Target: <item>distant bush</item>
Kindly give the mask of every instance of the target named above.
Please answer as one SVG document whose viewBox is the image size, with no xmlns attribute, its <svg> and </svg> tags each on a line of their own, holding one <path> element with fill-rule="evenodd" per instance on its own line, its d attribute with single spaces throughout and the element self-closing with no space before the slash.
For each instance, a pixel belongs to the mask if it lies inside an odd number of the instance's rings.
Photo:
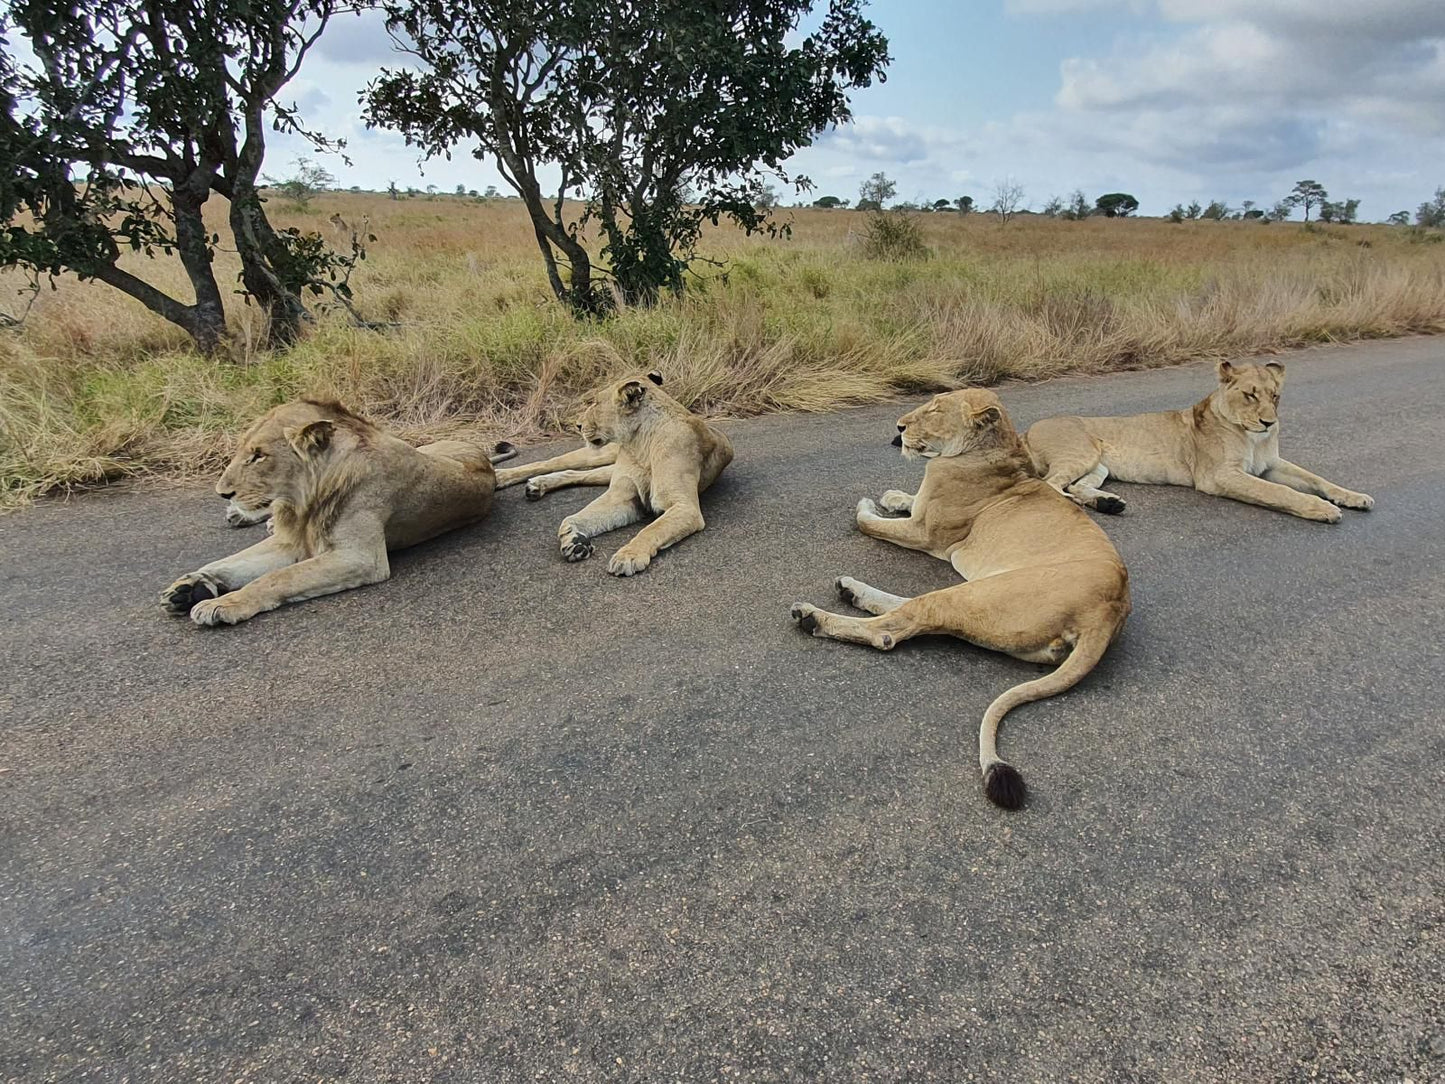
<svg viewBox="0 0 1445 1084">
<path fill-rule="evenodd" d="M 868 219 L 864 235 L 863 252 L 869 259 L 903 262 L 927 259 L 931 253 L 923 240 L 921 228 L 916 220 L 908 214 L 895 211 L 887 213 L 874 213 Z"/>
</svg>

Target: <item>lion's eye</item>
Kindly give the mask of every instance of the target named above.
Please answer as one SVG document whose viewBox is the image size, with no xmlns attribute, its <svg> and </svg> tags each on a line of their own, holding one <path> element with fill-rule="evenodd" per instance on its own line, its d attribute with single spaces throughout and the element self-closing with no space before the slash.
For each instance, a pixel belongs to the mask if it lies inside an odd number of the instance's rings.
<svg viewBox="0 0 1445 1084">
<path fill-rule="evenodd" d="M 1255 393 L 1250 392 L 1246 392 L 1245 397 L 1248 401 L 1253 402 L 1257 402 L 1257 397 Z"/>
<path fill-rule="evenodd" d="M 258 462 L 265 457 L 265 452 L 259 449 L 255 449 L 248 458 L 246 462 L 249 464 Z"/>
</svg>

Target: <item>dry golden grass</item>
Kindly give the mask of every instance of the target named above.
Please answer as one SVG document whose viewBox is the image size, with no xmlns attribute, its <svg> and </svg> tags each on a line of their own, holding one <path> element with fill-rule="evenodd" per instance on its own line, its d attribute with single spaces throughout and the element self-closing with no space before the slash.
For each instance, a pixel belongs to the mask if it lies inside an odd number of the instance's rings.
<svg viewBox="0 0 1445 1084">
<path fill-rule="evenodd" d="M 705 252 L 728 259 L 726 271 L 708 268 L 683 299 L 594 322 L 574 321 L 549 298 L 531 233 L 518 203 L 334 194 L 276 218 L 326 233 L 335 212 L 379 236 L 353 281 L 357 305 L 369 319 L 398 322 L 394 332 L 360 331 L 338 313 L 324 314 L 302 344 L 286 352 L 259 352 L 260 315 L 237 300 L 232 319 L 233 363 L 197 357 L 184 336 L 107 286 L 66 281 L 40 298 L 22 330 L 0 334 L 0 507 L 13 507 L 48 491 L 135 473 L 187 474 L 215 469 L 245 421 L 270 405 L 305 392 L 333 394 L 415 439 L 458 432 L 525 440 L 556 430 L 580 394 L 620 368 L 660 367 L 675 395 L 710 414 L 815 411 L 962 384 L 1169 364 L 1203 356 L 1233 356 L 1316 342 L 1445 330 L 1445 245 L 1417 243 L 1399 229 L 1143 220 L 1063 221 L 1024 217 L 1002 226 L 988 216 L 925 215 L 919 221 L 932 258 L 914 263 L 871 262 L 860 257 L 863 217 L 850 211 L 795 211 L 791 240 L 751 239 L 721 228 L 706 237 Z M 141 261 L 141 270 L 179 290 L 180 268 Z M 236 263 L 222 254 L 219 277 L 233 282 Z"/>
</svg>

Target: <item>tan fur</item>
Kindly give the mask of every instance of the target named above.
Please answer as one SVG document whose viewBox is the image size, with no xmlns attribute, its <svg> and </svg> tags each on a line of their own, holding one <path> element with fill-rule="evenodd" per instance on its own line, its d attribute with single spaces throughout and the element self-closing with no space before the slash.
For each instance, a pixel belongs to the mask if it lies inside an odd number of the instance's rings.
<svg viewBox="0 0 1445 1084">
<path fill-rule="evenodd" d="M 1263 366 L 1218 364 L 1218 388 L 1191 409 L 1118 417 L 1059 417 L 1042 420 L 1030 428 L 1024 440 L 1037 470 L 1049 484 L 1080 504 L 1109 512 L 1123 511 L 1123 500 L 1098 488 L 1109 475 L 1126 482 L 1180 485 L 1330 524 L 1341 521 L 1339 506 L 1368 511 L 1374 503 L 1370 496 L 1343 488 L 1279 457 L 1278 403 L 1285 376 L 1284 366 L 1274 361 Z"/>
<path fill-rule="evenodd" d="M 575 563 L 593 554 L 593 538 L 655 514 L 656 518 L 611 557 L 607 571 L 616 576 L 631 576 L 647 568 L 658 552 L 705 528 L 699 498 L 731 461 L 734 453 L 728 438 L 661 390 L 662 375 L 656 372 L 615 382 L 593 394 L 578 423 L 587 446 L 557 458 L 505 471 L 507 485 L 528 477 L 527 497 L 534 500 L 555 489 L 573 485 L 608 485 L 607 492 L 561 523 L 558 543 L 564 559 Z"/>
<path fill-rule="evenodd" d="M 274 407 L 250 428 L 215 488 L 242 515 L 259 517 L 270 511 L 275 532 L 261 542 L 182 577 L 161 593 L 163 607 L 203 625 L 234 624 L 284 604 L 384 580 L 389 576 L 388 550 L 402 549 L 482 518 L 491 507 L 494 477 L 490 456 L 476 444 L 449 439 L 416 449 L 334 402 L 307 399 Z"/>
<path fill-rule="evenodd" d="M 1012 707 L 1066 691 L 1094 668 L 1122 627 L 1130 609 L 1127 571 L 1109 539 L 1086 515 L 1037 478 L 998 396 L 985 389 L 969 389 L 937 396 L 898 421 L 904 456 L 929 460 L 918 494 L 888 491 L 879 505 L 866 498 L 857 505 L 857 524 L 863 533 L 949 561 L 967 582 L 910 599 L 890 595 L 846 577 L 837 582 L 844 599 L 878 616 L 861 618 L 831 613 L 803 603 L 794 604 L 791 616 L 815 636 L 859 642 L 884 650 L 920 634 L 946 634 L 1029 661 L 1060 664 L 1051 674 L 1006 691 L 987 708 L 980 729 L 980 763 L 989 797 L 1009 809 L 1021 803 L 1024 791 L 1019 774 L 996 755 L 997 724 Z M 880 508 L 905 513 L 905 519 L 880 516 Z"/>
</svg>

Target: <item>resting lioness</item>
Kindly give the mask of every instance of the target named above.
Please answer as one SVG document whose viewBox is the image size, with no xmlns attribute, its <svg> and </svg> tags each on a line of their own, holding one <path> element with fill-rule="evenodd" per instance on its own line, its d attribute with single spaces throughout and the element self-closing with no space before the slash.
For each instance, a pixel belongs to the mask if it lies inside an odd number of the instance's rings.
<svg viewBox="0 0 1445 1084">
<path fill-rule="evenodd" d="M 167 611 L 188 615 L 199 625 L 234 624 L 284 604 L 384 580 L 389 576 L 388 550 L 405 548 L 484 517 L 490 509 L 494 485 L 492 458 L 478 444 L 448 439 L 416 449 L 334 402 L 306 399 L 275 407 L 252 425 L 214 489 L 244 514 L 270 510 L 275 532 L 259 543 L 183 576 L 161 593 Z"/>
<path fill-rule="evenodd" d="M 593 553 L 593 538 L 655 513 L 658 517 L 613 555 L 606 570 L 616 576 L 631 576 L 647 568 L 655 554 L 705 527 L 698 496 L 714 483 L 734 454 L 728 438 L 660 389 L 662 375 L 654 370 L 643 377 L 627 378 L 594 392 L 578 423 L 587 447 L 548 460 L 507 470 L 506 485 L 529 477 L 525 496 L 534 500 L 553 490 L 573 485 L 608 485 L 607 492 L 563 521 L 558 531 L 561 554 L 569 562 L 581 561 Z"/>
<path fill-rule="evenodd" d="M 857 523 L 862 533 L 948 560 L 967 582 L 910 599 L 892 595 L 845 576 L 836 582 L 841 596 L 851 604 L 878 617 L 849 617 L 795 602 L 791 616 L 812 635 L 863 643 L 886 651 L 919 634 L 949 634 L 1030 662 L 1061 664 L 1053 673 L 1007 690 L 988 706 L 980 729 L 980 762 L 986 796 L 1005 809 L 1019 808 L 1026 792 L 1020 773 L 996 754 L 996 733 L 999 722 L 1011 708 L 1068 690 L 1094 668 L 1121 629 L 1131 608 L 1127 571 L 1111 542 L 1087 515 L 1037 478 L 998 396 L 984 389 L 968 389 L 938 396 L 898 420 L 903 457 L 929 460 L 917 496 L 891 489 L 876 503 L 866 498 L 857 505 Z M 879 516 L 879 507 L 906 517 Z"/>
<path fill-rule="evenodd" d="M 1342 488 L 1280 457 L 1278 405 L 1286 371 L 1281 363 L 1234 365 L 1226 361 L 1217 366 L 1219 385 L 1208 397 L 1189 409 L 1120 417 L 1056 417 L 1037 422 L 1027 431 L 1025 442 L 1037 471 L 1055 488 L 1078 503 L 1110 514 L 1124 511 L 1125 501 L 1098 488 L 1109 475 L 1126 482 L 1179 485 L 1327 523 L 1340 522 L 1339 506 L 1369 511 L 1374 502 L 1370 496 Z"/>
</svg>

